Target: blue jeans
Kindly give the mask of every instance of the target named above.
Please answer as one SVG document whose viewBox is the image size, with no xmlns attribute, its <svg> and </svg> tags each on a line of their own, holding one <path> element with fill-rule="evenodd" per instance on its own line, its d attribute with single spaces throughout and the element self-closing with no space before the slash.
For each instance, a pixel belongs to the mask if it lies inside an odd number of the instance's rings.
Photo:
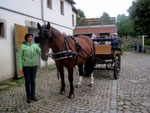
<svg viewBox="0 0 150 113">
<path fill-rule="evenodd" d="M 25 86 L 26 90 L 27 98 L 34 97 L 35 95 L 35 81 L 37 69 L 37 66 L 32 66 L 34 67 L 23 67 L 23 71 L 25 79 Z"/>
</svg>

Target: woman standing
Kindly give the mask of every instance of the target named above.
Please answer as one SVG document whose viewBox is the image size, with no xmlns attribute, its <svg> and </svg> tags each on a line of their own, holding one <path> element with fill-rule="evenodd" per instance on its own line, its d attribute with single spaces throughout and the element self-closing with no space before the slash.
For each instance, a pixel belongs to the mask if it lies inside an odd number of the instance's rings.
<svg viewBox="0 0 150 113">
<path fill-rule="evenodd" d="M 25 37 L 25 41 L 21 46 L 19 51 L 19 55 L 18 59 L 19 69 L 20 73 L 23 73 L 25 78 L 25 84 L 27 99 L 27 103 L 31 103 L 31 100 L 37 101 L 37 99 L 35 95 L 35 81 L 37 69 L 37 55 L 36 57 L 37 53 L 40 57 L 41 55 L 41 49 L 38 47 L 39 46 L 33 43 L 32 42 L 33 35 L 31 34 L 26 34 Z"/>
</svg>

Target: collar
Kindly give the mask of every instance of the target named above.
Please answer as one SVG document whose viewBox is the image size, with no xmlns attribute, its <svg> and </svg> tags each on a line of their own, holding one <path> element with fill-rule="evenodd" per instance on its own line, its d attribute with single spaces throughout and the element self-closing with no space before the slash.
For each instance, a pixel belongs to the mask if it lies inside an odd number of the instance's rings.
<svg viewBox="0 0 150 113">
<path fill-rule="evenodd" d="M 23 41 L 23 44 L 28 45 L 28 46 L 33 44 L 34 43 L 30 42 L 25 41 L 24 43 Z"/>
</svg>

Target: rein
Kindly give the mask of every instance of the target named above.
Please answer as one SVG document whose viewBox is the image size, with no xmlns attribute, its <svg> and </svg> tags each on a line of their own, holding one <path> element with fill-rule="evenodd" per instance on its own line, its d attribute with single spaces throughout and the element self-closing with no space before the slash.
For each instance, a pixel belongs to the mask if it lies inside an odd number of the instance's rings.
<svg viewBox="0 0 150 113">
<path fill-rule="evenodd" d="M 92 54 L 91 55 L 87 53 L 87 51 L 83 48 L 82 47 L 78 42 L 79 41 L 75 40 L 75 38 L 70 36 L 72 40 L 73 39 L 75 42 L 75 44 L 77 48 L 77 53 L 79 53 L 80 50 L 84 50 L 82 51 L 85 52 L 89 57 L 93 57 L 94 53 L 93 49 L 92 52 Z M 79 56 L 80 57 L 83 59 L 87 61 L 88 59 L 85 58 L 78 54 L 75 61 L 75 65 Z M 91 49 L 92 49 L 92 48 L 91 47 Z"/>
<path fill-rule="evenodd" d="M 72 57 L 79 54 L 78 53 L 73 51 L 72 48 L 70 46 L 69 42 L 68 41 L 66 36 L 63 36 L 64 37 L 64 42 L 62 47 L 61 52 L 54 53 L 50 54 L 50 57 L 56 61 L 58 61 L 58 60 L 62 60 L 62 59 L 70 58 Z M 68 47 L 67 47 L 68 44 Z M 69 47 L 69 48 L 68 47 Z M 65 51 L 64 51 L 65 50 Z"/>
</svg>

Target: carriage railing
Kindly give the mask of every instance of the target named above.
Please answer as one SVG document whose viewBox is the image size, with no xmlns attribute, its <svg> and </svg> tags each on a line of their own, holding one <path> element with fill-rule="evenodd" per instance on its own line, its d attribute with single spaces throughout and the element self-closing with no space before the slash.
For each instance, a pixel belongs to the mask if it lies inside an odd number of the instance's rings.
<svg viewBox="0 0 150 113">
<path fill-rule="evenodd" d="M 91 39 L 94 41 L 105 41 L 103 42 L 108 41 L 114 41 L 116 39 L 112 38 L 97 38 L 95 39 Z"/>
<path fill-rule="evenodd" d="M 101 42 L 101 44 L 100 43 L 95 45 L 99 45 L 105 45 L 105 41 L 106 43 L 107 41 L 112 43 L 109 44 L 111 45 L 111 49 L 114 50 L 120 50 L 118 51 L 122 50 L 119 48 L 121 48 L 121 44 L 119 40 L 118 43 L 118 48 L 114 48 L 114 43 L 112 42 L 116 39 L 114 38 L 94 38 L 96 39 L 91 39 L 95 42 Z"/>
</svg>

